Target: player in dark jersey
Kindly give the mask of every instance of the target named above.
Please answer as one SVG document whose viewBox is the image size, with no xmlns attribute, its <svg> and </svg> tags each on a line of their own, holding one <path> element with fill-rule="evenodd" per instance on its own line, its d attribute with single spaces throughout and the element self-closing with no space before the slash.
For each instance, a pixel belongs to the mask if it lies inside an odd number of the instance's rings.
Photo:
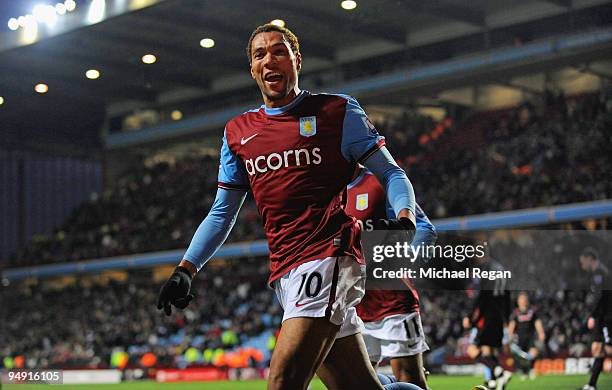
<svg viewBox="0 0 612 390">
<path fill-rule="evenodd" d="M 581 388 L 584 390 L 596 390 L 596 386 L 598 378 L 603 368 L 603 364 L 606 356 L 612 356 L 612 293 L 610 277 L 610 273 L 608 269 L 600 260 L 597 252 L 594 248 L 588 247 L 584 249 L 579 258 L 581 266 L 584 271 L 588 272 L 591 292 L 597 295 L 597 299 L 596 304 L 589 317 L 587 322 L 587 326 L 591 331 L 593 337 L 591 347 L 591 352 L 594 359 L 591 369 L 591 374 L 588 383 Z"/>
<path fill-rule="evenodd" d="M 535 378 L 533 367 L 537 358 L 543 349 L 545 341 L 545 334 L 543 324 L 535 308 L 530 306 L 529 297 L 526 292 L 520 292 L 517 298 L 517 307 L 513 312 L 511 316 L 508 328 L 509 339 L 511 344 L 510 349 L 515 358 L 515 368 L 517 364 L 523 373 L 522 379 L 525 379 L 528 375 L 531 380 Z M 534 338 L 535 333 L 538 339 Z"/>
<path fill-rule="evenodd" d="M 471 338 L 468 352 L 469 356 L 485 365 L 485 383 L 489 388 L 499 390 L 503 389 L 511 377 L 511 373 L 503 369 L 498 360 L 498 355 L 502 346 L 504 328 L 507 324 L 510 313 L 510 293 L 506 289 L 506 279 L 500 278 L 495 280 L 483 279 L 477 280 L 479 291 L 470 314 L 463 319 L 463 325 L 466 329 L 471 328 Z M 486 255 L 479 261 L 481 269 L 487 269 L 493 271 L 503 271 L 502 265 L 492 260 Z"/>
<path fill-rule="evenodd" d="M 402 381 L 413 383 L 424 388 L 428 386 L 424 372 L 422 353 L 428 350 L 420 318 L 419 295 L 410 283 L 405 290 L 366 290 L 365 296 L 357 307 L 357 313 L 366 325 L 363 334 L 370 359 L 375 367 L 382 359 L 389 359 L 395 377 Z M 345 208 L 348 214 L 358 218 L 365 230 L 371 230 L 379 219 L 393 218 L 392 210 L 387 209 L 385 191 L 374 175 L 365 168 L 356 172 L 356 177 L 347 188 L 347 200 Z M 437 236 L 433 225 L 417 203 L 416 208 L 417 231 L 413 243 L 427 245 L 435 243 Z"/>
<path fill-rule="evenodd" d="M 270 252 L 270 284 L 275 290 L 284 312 L 282 327 L 272 356 L 267 389 L 303 390 L 317 371 L 328 388 L 383 389 L 369 361 L 361 335 L 363 325 L 354 308 L 363 296 L 365 285 L 365 268 L 360 242 L 360 229 L 355 219 L 347 215 L 342 206 L 342 195 L 359 162 L 369 168 L 381 181 L 397 218 L 389 223 L 404 230 L 411 239 L 416 227 L 414 193 L 411 183 L 386 149 L 384 137 L 380 136 L 355 99 L 346 95 L 314 94 L 298 89 L 298 76 L 302 61 L 297 37 L 286 28 L 268 24 L 254 30 L 247 47 L 251 75 L 260 89 L 264 105 L 231 119 L 225 127 L 218 178 L 217 196 L 208 215 L 198 228 L 182 261 L 160 291 L 158 307 L 170 315 L 172 305 L 184 309 L 193 297 L 190 293 L 191 280 L 222 244 L 228 235 L 249 189 L 251 190 L 263 222 Z M 414 388 L 395 383 L 383 388 L 390 389 Z"/>
</svg>

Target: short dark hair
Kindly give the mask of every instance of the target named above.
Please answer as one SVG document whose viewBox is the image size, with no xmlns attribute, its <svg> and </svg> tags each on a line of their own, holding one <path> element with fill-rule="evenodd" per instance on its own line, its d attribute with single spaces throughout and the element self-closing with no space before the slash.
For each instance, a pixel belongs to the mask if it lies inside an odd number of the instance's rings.
<svg viewBox="0 0 612 390">
<path fill-rule="evenodd" d="M 589 257 L 593 259 L 598 259 L 598 254 L 595 248 L 591 247 L 587 247 L 585 248 L 584 248 L 581 254 L 581 256 L 584 256 Z"/>
<path fill-rule="evenodd" d="M 280 32 L 289 43 L 292 50 L 295 54 L 299 53 L 299 42 L 297 37 L 292 31 L 287 28 L 275 25 L 275 24 L 268 23 L 263 25 L 258 26 L 252 33 L 249 39 L 248 44 L 246 49 L 249 62 L 251 65 L 251 56 L 252 42 L 255 36 L 260 33 L 269 32 Z"/>
</svg>

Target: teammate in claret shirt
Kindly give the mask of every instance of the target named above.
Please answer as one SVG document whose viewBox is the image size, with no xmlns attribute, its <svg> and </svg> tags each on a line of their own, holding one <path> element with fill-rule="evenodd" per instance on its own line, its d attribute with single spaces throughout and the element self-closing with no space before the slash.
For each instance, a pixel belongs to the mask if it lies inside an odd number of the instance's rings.
<svg viewBox="0 0 612 390">
<path fill-rule="evenodd" d="M 511 345 L 510 349 L 515 358 L 515 364 L 523 373 L 522 379 L 525 379 L 528 375 L 530 379 L 535 379 L 535 373 L 533 369 L 536 359 L 543 350 L 545 341 L 545 333 L 542 321 L 539 317 L 536 308 L 530 305 L 528 293 L 524 292 L 520 292 L 517 298 L 517 307 L 512 313 L 508 327 L 508 334 Z M 535 339 L 534 335 L 538 336 Z"/>
<path fill-rule="evenodd" d="M 350 181 L 358 163 L 362 163 L 377 176 L 385 188 L 388 200 L 398 218 L 391 223 L 406 230 L 406 236 L 413 236 L 415 228 L 415 199 L 411 183 L 386 149 L 384 138 L 379 135 L 356 100 L 350 96 L 333 94 L 314 94 L 298 89 L 298 76 L 302 63 L 298 40 L 288 29 L 269 24 L 258 27 L 252 34 L 247 49 L 251 74 L 262 94 L 264 105 L 231 119 L 225 127 L 218 178 L 218 191 L 211 210 L 199 227 L 178 267 L 161 289 L 157 306 L 170 315 L 172 305 L 184 309 L 194 297 L 190 292 L 192 279 L 226 239 L 249 189 L 251 190 L 262 219 L 270 252 L 270 282 L 284 310 L 282 327 L 270 363 L 268 389 L 304 390 L 316 371 L 328 388 L 359 389 L 415 389 L 412 385 L 394 383 L 383 387 L 369 361 L 361 334 L 364 325 L 356 313 L 355 305 L 362 299 L 365 287 L 365 267 L 360 244 L 360 229 L 354 218 L 348 216 L 342 206 L 342 194 Z"/>
<path fill-rule="evenodd" d="M 427 383 L 424 370 L 422 353 L 429 349 L 426 343 L 419 311 L 419 294 L 409 282 L 406 290 L 367 290 L 365 296 L 357 307 L 357 313 L 366 325 L 363 335 L 371 362 L 375 366 L 384 359 L 389 359 L 394 374 L 400 381 L 413 383 L 427 389 Z M 394 218 L 393 211 L 387 207 L 385 192 L 376 177 L 366 169 L 360 169 L 354 181 L 347 186 L 346 212 L 358 219 L 366 230 L 373 228 L 379 219 Z M 413 240 L 414 245 L 433 245 L 437 237 L 434 227 L 417 203 L 416 208 L 416 234 Z"/>
</svg>

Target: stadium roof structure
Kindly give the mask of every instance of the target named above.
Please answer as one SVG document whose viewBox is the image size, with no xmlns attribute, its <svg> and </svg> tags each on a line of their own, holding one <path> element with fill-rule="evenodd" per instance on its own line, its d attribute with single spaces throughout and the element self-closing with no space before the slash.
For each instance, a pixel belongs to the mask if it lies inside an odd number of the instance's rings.
<svg viewBox="0 0 612 390">
<path fill-rule="evenodd" d="M 571 32 L 575 27 L 593 24 L 606 27 L 612 20 L 612 3 L 604 0 L 545 0 L 539 1 L 463 0 L 397 0 L 356 1 L 357 7 L 352 10 L 342 9 L 340 1 L 316 0 L 300 1 L 270 0 L 261 1 L 171 0 L 76 0 L 76 10 L 54 29 L 40 24 L 39 37 L 24 41 L 25 28 L 9 32 L 6 22 L 20 11 L 5 5 L 0 6 L 0 95 L 5 101 L 0 107 L 0 122 L 24 127 L 33 119 L 59 120 L 89 123 L 94 116 L 100 125 L 109 118 L 137 108 L 200 100 L 199 109 L 206 112 L 211 101 L 223 102 L 228 95 L 242 97 L 245 102 L 257 99 L 257 92 L 249 74 L 245 46 L 253 27 L 281 18 L 300 38 L 304 60 L 303 77 L 312 85 L 324 84 L 330 79 L 344 78 L 361 65 L 373 73 L 390 68 L 396 60 L 426 63 L 512 42 L 536 39 L 541 30 L 550 35 Z M 50 90 L 44 95 L 37 94 L 33 87 L 39 83 L 46 83 Z M 99 70 L 100 78 L 93 80 L 84 77 L 88 69 Z M 152 64 L 142 63 L 145 54 L 154 54 L 158 60 Z M 205 37 L 214 40 L 214 47 L 202 47 L 210 42 L 201 42 Z M 103 14 L 92 18 L 93 7 Z"/>
</svg>

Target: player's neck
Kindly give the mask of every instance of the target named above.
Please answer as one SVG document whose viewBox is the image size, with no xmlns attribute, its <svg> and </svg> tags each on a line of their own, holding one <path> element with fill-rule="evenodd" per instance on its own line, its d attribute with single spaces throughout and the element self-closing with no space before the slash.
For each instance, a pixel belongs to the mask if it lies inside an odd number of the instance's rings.
<svg viewBox="0 0 612 390">
<path fill-rule="evenodd" d="M 267 108 L 280 108 L 285 106 L 289 104 L 299 95 L 301 91 L 297 85 L 285 96 L 281 99 L 275 100 L 268 99 L 265 95 L 263 97 L 264 103 Z"/>
</svg>

